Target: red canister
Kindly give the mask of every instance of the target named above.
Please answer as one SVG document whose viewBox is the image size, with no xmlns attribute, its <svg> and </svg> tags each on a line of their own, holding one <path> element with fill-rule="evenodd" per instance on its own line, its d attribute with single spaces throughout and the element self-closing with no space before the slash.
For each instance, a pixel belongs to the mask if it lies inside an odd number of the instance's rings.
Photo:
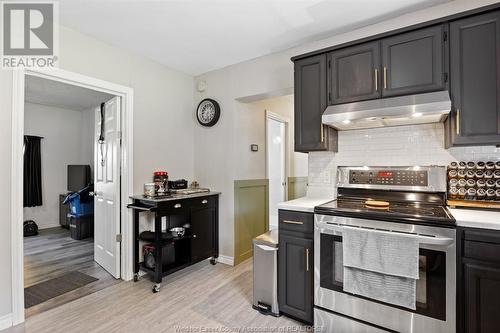
<svg viewBox="0 0 500 333">
<path fill-rule="evenodd" d="M 156 191 L 159 195 L 164 194 L 169 191 L 168 190 L 168 172 L 164 171 L 157 171 L 155 172 L 154 173 L 153 181 L 155 184 Z"/>
</svg>

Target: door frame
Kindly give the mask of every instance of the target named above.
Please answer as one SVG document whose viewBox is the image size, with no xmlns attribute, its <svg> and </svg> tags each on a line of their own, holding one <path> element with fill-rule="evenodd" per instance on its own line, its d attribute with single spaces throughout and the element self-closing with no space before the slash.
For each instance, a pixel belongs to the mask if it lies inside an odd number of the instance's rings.
<svg viewBox="0 0 500 333">
<path fill-rule="evenodd" d="M 127 281 L 132 279 L 133 271 L 132 213 L 127 208 L 129 196 L 133 195 L 133 89 L 125 86 L 76 73 L 60 69 L 43 70 L 39 69 L 22 69 L 13 71 L 12 111 L 12 135 L 11 196 L 11 237 L 12 301 L 12 322 L 14 326 L 25 321 L 24 296 L 24 261 L 23 238 L 23 149 L 24 126 L 25 80 L 26 75 L 34 76 L 59 82 L 107 93 L 121 97 L 122 101 L 121 106 L 121 135 L 122 139 L 121 160 L 121 230 L 122 236 L 120 262 L 121 279 Z"/>
<path fill-rule="evenodd" d="M 285 188 L 285 201 L 288 200 L 288 182 L 290 170 L 289 171 L 291 158 L 290 149 L 290 132 L 289 128 L 290 120 L 286 117 L 272 112 L 266 109 L 265 112 L 266 116 L 265 123 L 265 143 L 266 141 L 265 159 L 266 167 L 265 165 L 266 175 L 266 179 L 269 179 L 269 170 L 268 147 L 267 143 L 269 131 L 268 126 L 268 119 L 274 120 L 283 123 L 285 127 L 285 146 L 284 144 L 285 152 Z"/>
</svg>

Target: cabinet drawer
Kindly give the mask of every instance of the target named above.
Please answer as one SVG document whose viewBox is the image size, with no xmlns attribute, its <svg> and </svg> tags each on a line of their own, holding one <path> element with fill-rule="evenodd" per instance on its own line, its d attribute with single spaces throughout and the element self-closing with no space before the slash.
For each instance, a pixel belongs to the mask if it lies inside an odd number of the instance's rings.
<svg viewBox="0 0 500 333">
<path fill-rule="evenodd" d="M 217 197 L 215 196 L 203 196 L 199 197 L 193 198 L 189 200 L 189 204 L 191 208 L 205 208 L 209 207 L 212 208 L 216 206 Z"/>
<path fill-rule="evenodd" d="M 475 259 L 483 261 L 486 261 L 494 263 L 500 263 L 500 244 L 488 243 L 464 240 L 464 245 L 464 254 L 463 254 L 465 258 Z"/>
<path fill-rule="evenodd" d="M 293 211 L 279 210 L 279 230 L 297 232 L 309 234 L 312 234 L 314 229 L 314 214 L 310 213 L 297 212 Z"/>
</svg>

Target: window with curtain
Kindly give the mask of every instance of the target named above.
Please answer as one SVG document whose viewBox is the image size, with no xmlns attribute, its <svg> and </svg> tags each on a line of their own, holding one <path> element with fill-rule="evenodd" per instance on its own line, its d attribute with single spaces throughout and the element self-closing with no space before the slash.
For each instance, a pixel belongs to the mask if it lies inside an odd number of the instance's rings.
<svg viewBox="0 0 500 333">
<path fill-rule="evenodd" d="M 42 205 L 42 187 L 41 164 L 41 137 L 25 135 L 24 138 L 24 207 L 33 207 Z"/>
</svg>

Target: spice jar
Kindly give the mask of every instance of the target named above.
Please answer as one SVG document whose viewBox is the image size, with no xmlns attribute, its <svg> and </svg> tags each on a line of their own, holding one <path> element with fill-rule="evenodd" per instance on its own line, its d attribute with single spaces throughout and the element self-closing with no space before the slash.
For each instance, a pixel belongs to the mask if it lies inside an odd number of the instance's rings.
<svg viewBox="0 0 500 333">
<path fill-rule="evenodd" d="M 459 161 L 458 168 L 460 170 L 465 170 L 466 168 L 466 162 L 461 161 L 460 163 Z"/>
<path fill-rule="evenodd" d="M 500 170 L 495 170 L 493 174 L 493 178 L 496 179 L 500 179 Z"/>
<path fill-rule="evenodd" d="M 495 191 L 496 195 L 496 200 L 500 200 L 500 189 L 499 189 Z"/>
<path fill-rule="evenodd" d="M 474 170 L 476 167 L 476 163 L 471 161 L 469 162 L 467 162 L 466 168 L 469 170 Z"/>
<path fill-rule="evenodd" d="M 459 170 L 457 174 L 458 178 L 465 178 L 466 174 L 466 171 L 464 170 Z"/>
<path fill-rule="evenodd" d="M 476 167 L 477 170 L 484 170 L 485 168 L 486 163 L 481 161 L 479 162 L 477 162 Z"/>
<path fill-rule="evenodd" d="M 497 161 L 495 164 L 495 169 L 500 170 L 500 161 Z"/>
<path fill-rule="evenodd" d="M 477 190 L 477 197 L 480 199 L 485 199 L 486 195 L 486 190 L 483 188 L 481 188 Z"/>
<path fill-rule="evenodd" d="M 448 175 L 449 178 L 456 178 L 458 174 L 457 170 L 449 170 Z"/>
<path fill-rule="evenodd" d="M 491 170 L 486 170 L 484 174 L 484 178 L 487 179 L 492 179 L 493 177 L 493 171 Z"/>
<path fill-rule="evenodd" d="M 467 182 L 466 181 L 465 179 L 459 179 L 458 184 L 459 187 L 465 187 Z"/>
<path fill-rule="evenodd" d="M 467 191 L 466 190 L 464 187 L 460 187 L 462 188 L 459 188 L 458 193 L 458 197 L 463 198 L 465 197 Z"/>
<path fill-rule="evenodd" d="M 458 186 L 458 179 L 454 178 L 453 178 L 449 180 L 449 185 L 450 189 L 451 187 L 455 187 Z"/>
<path fill-rule="evenodd" d="M 480 179 L 482 179 L 484 176 L 484 172 L 479 170 L 475 172 L 475 178 Z"/>
<path fill-rule="evenodd" d="M 467 180 L 466 185 L 467 188 L 474 188 L 476 185 L 476 181 L 472 179 L 468 179 L 470 180 Z"/>
<path fill-rule="evenodd" d="M 453 199 L 457 197 L 458 195 L 458 189 L 455 187 L 450 187 L 450 188 L 448 192 L 450 198 Z"/>
<path fill-rule="evenodd" d="M 476 184 L 478 188 L 482 188 L 486 187 L 486 181 L 484 179 L 481 179 L 477 180 Z"/>
<path fill-rule="evenodd" d="M 453 162 L 452 161 L 448 167 L 448 169 L 452 170 L 456 170 L 458 167 L 458 162 L 454 162 L 456 161 Z"/>
<path fill-rule="evenodd" d="M 466 196 L 471 199 L 475 199 L 476 195 L 476 191 L 477 192 L 475 188 L 469 188 L 467 191 Z"/>
<path fill-rule="evenodd" d="M 495 199 L 496 193 L 495 195 L 495 190 L 491 189 L 489 189 L 486 191 L 486 195 L 487 199 L 491 200 Z"/>
<path fill-rule="evenodd" d="M 486 163 L 486 168 L 487 170 L 491 170 L 495 169 L 495 163 L 491 161 L 490 161 Z"/>
<path fill-rule="evenodd" d="M 497 180 L 496 183 L 496 188 L 499 189 L 500 189 L 500 180 Z"/>
<path fill-rule="evenodd" d="M 486 187 L 489 188 L 495 188 L 495 181 L 490 179 L 491 180 L 487 180 L 486 183 Z"/>
</svg>

